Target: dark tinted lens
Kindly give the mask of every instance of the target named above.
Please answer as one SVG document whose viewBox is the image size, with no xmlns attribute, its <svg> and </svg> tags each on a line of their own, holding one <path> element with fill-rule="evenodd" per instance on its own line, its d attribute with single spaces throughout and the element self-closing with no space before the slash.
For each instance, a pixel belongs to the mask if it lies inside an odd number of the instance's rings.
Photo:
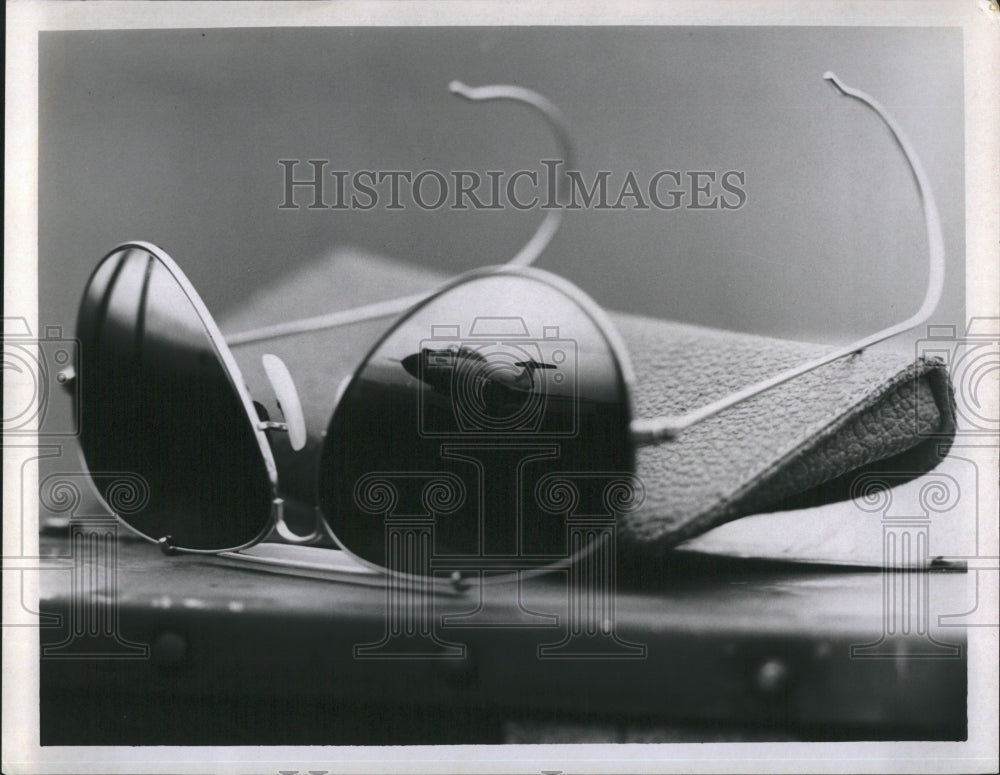
<svg viewBox="0 0 1000 775">
<path fill-rule="evenodd" d="M 431 299 L 400 321 L 362 364 L 338 404 L 327 434 L 319 472 L 319 501 L 337 537 L 348 550 L 374 564 L 398 570 L 423 572 L 455 566 L 476 569 L 543 566 L 570 556 L 566 520 L 587 515 L 606 518 L 609 482 L 633 470 L 628 436 L 629 408 L 621 365 L 612 344 L 589 309 L 593 303 L 548 274 L 537 272 L 472 276 Z M 413 541 L 428 541 L 427 551 L 413 551 Z"/>
<path fill-rule="evenodd" d="M 95 475 L 106 472 L 131 472 L 144 477 L 150 499 L 140 511 L 121 515 L 134 529 L 155 540 L 170 535 L 172 545 L 186 549 L 216 550 L 238 547 L 255 539 L 266 529 L 270 515 L 271 484 L 256 433 L 192 299 L 194 291 L 184 287 L 161 260 L 145 250 L 135 248 L 112 254 L 98 267 L 85 290 L 76 327 L 80 341 L 81 445 L 98 489 L 109 478 Z"/>
</svg>

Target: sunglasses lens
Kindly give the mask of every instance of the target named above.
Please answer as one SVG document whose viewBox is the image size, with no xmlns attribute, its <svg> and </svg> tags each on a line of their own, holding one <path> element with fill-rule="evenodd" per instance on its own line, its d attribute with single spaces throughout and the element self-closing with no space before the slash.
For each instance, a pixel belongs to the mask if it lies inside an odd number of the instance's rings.
<svg viewBox="0 0 1000 775">
<path fill-rule="evenodd" d="M 94 481 L 105 500 L 115 509 L 114 493 L 108 491 L 114 472 L 136 473 L 144 479 L 143 506 L 124 510 L 118 515 L 135 530 L 153 540 L 168 536 L 170 545 L 183 549 L 218 550 L 239 547 L 258 538 L 269 525 L 273 493 L 259 438 L 233 376 L 222 359 L 225 343 L 214 344 L 208 330 L 215 330 L 201 302 L 181 273 L 144 248 L 127 248 L 108 256 L 92 275 L 81 303 L 77 327 L 80 349 L 81 446 Z"/>
<path fill-rule="evenodd" d="M 356 556 L 378 566 L 399 569 L 399 530 L 414 526 L 428 542 L 425 552 L 441 569 L 452 561 L 463 568 L 530 567 L 566 560 L 573 552 L 566 530 L 568 516 L 607 516 L 606 494 L 609 478 L 632 471 L 627 388 L 620 358 L 592 301 L 557 277 L 536 271 L 476 275 L 462 279 L 408 313 L 375 347 L 345 389 L 329 426 L 319 469 L 319 503 L 340 543 Z M 415 571 L 433 572 L 428 565 Z"/>
</svg>

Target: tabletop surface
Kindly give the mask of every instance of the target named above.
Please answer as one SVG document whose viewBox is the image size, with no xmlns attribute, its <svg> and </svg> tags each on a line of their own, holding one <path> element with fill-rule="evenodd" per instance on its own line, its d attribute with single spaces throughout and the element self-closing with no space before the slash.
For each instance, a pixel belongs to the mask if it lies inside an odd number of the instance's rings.
<svg viewBox="0 0 1000 775">
<path fill-rule="evenodd" d="M 43 537 L 41 547 L 52 572 L 40 573 L 42 614 L 52 614 L 42 631 L 42 743 L 345 743 L 546 741 L 560 737 L 551 728 L 581 730 L 585 739 L 619 741 L 658 728 L 662 739 L 684 728 L 684 739 L 719 739 L 721 728 L 741 739 L 861 739 L 876 738 L 957 739 L 965 736 L 966 667 L 964 630 L 939 626 L 939 616 L 968 610 L 969 573 L 951 572 L 890 573 L 742 561 L 677 554 L 653 574 L 620 572 L 616 592 L 596 606 L 582 598 L 567 570 L 509 583 L 426 594 L 423 588 L 387 585 L 383 577 L 356 566 L 338 550 L 265 547 L 259 553 L 327 565 L 326 578 L 301 577 L 219 557 L 163 554 L 153 545 L 125 535 L 105 523 L 102 543 L 79 540 L 95 527 Z M 233 708 L 256 708 L 237 724 L 219 727 L 218 712 L 229 718 Z M 891 606 L 909 593 L 911 608 Z"/>
</svg>

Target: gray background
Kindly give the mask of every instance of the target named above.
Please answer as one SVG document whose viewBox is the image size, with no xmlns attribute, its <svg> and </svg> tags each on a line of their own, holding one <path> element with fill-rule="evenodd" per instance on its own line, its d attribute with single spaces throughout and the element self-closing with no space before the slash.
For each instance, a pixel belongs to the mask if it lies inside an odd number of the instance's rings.
<svg viewBox="0 0 1000 775">
<path fill-rule="evenodd" d="M 328 158 L 332 169 L 532 169 L 557 150 L 545 125 L 527 109 L 508 103 L 471 104 L 448 94 L 447 83 L 457 77 L 473 85 L 501 82 L 530 86 L 551 98 L 569 119 L 584 175 L 610 169 L 614 192 L 629 169 L 644 180 L 659 170 L 745 170 L 748 201 L 740 211 L 572 211 L 539 266 L 564 274 L 608 307 L 719 327 L 818 341 L 847 341 L 910 314 L 920 302 L 925 281 L 925 242 L 918 200 L 905 164 L 879 120 L 857 102 L 841 97 L 820 77 L 827 68 L 891 108 L 922 156 L 939 199 L 950 266 L 946 295 L 935 321 L 962 325 L 964 285 L 964 179 L 962 47 L 959 29 L 833 28 L 524 28 L 236 29 L 41 33 L 40 49 L 39 323 L 73 329 L 79 296 L 90 270 L 109 249 L 124 239 L 152 240 L 173 255 L 218 317 L 291 267 L 347 245 L 452 271 L 504 261 L 531 235 L 542 214 L 534 211 L 282 211 L 282 158 Z"/>
</svg>

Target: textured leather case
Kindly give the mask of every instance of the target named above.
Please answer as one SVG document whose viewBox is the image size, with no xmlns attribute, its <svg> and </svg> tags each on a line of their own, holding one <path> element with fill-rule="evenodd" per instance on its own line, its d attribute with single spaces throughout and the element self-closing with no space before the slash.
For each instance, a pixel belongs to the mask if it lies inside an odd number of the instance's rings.
<svg viewBox="0 0 1000 775">
<path fill-rule="evenodd" d="M 938 465 L 954 432 L 954 398 L 944 365 L 937 361 L 913 358 L 911 353 L 867 351 L 820 368 L 692 427 L 677 439 L 638 451 L 637 472 L 647 492 L 643 507 L 622 517 L 618 532 L 620 551 L 648 559 L 714 526 L 753 513 L 820 504 L 851 497 L 851 483 L 862 471 L 899 472 L 915 477 Z M 611 318 L 626 343 L 636 375 L 632 415 L 637 418 L 684 412 L 823 353 L 823 346 L 736 333 L 611 312 Z M 279 441 L 277 453 L 283 492 L 311 503 L 315 484 L 315 457 L 334 407 L 338 387 L 353 371 L 393 318 L 384 319 L 237 347 L 233 350 L 252 395 L 267 405 L 268 389 L 260 363 L 262 353 L 276 353 L 286 362 L 298 386 L 310 434 L 307 449 L 294 455 Z M 258 292 L 219 319 L 224 334 L 432 289 L 445 278 L 430 271 L 356 251 L 339 251 Z"/>
</svg>

